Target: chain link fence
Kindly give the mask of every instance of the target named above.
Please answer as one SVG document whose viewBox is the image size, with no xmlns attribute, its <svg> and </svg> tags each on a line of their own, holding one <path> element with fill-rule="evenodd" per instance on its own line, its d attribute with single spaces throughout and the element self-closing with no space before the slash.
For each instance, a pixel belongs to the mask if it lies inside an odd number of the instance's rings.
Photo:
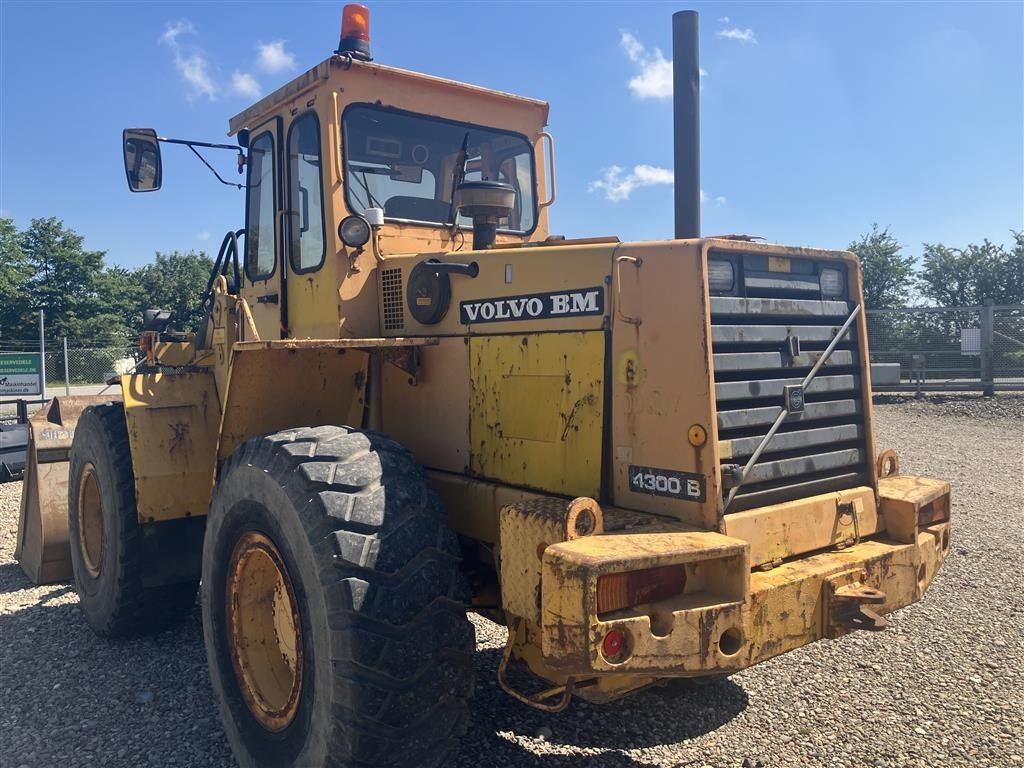
<svg viewBox="0 0 1024 768">
<path fill-rule="evenodd" d="M 874 391 L 940 391 L 975 390 L 990 394 L 999 390 L 1024 390 L 1024 305 L 996 305 L 988 303 L 981 306 L 963 307 L 914 307 L 868 310 L 866 314 Z"/>
<path fill-rule="evenodd" d="M 44 354 L 46 387 L 45 398 L 68 394 L 96 394 L 102 392 L 107 386 L 106 382 L 112 378 L 132 370 L 140 353 L 137 346 L 106 346 L 68 342 L 66 349 L 62 340 L 48 343 Z M 31 403 L 30 412 L 39 407 L 38 401 L 44 398 L 41 394 L 0 397 L 0 420 L 13 420 L 17 415 L 16 397 L 22 397 Z M 7 342 L 0 340 L 0 354 L 13 352 L 38 354 L 38 344 Z"/>
</svg>

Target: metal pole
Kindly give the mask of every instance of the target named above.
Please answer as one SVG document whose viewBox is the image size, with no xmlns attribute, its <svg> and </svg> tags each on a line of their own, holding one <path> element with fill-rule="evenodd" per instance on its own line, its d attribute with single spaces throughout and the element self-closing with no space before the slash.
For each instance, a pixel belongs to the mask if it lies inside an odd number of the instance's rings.
<svg viewBox="0 0 1024 768">
<path fill-rule="evenodd" d="M 983 395 L 991 398 L 994 394 L 994 376 L 993 372 L 994 354 L 994 301 L 990 298 L 985 300 L 981 313 L 980 330 L 981 334 L 980 374 L 981 382 L 984 388 Z"/>
<path fill-rule="evenodd" d="M 64 377 L 65 379 L 65 394 L 70 397 L 70 382 L 69 373 L 68 350 L 67 337 L 64 335 L 63 340 Z"/>
<path fill-rule="evenodd" d="M 673 14 L 673 91 L 674 137 L 674 189 L 675 239 L 696 238 L 700 236 L 700 133 L 699 100 L 700 77 L 699 72 L 698 13 L 694 11 L 680 11 Z"/>
<path fill-rule="evenodd" d="M 39 376 L 39 381 L 40 397 L 46 401 L 46 370 L 45 349 L 44 326 L 44 310 L 39 310 L 39 353 L 40 357 Z"/>
</svg>

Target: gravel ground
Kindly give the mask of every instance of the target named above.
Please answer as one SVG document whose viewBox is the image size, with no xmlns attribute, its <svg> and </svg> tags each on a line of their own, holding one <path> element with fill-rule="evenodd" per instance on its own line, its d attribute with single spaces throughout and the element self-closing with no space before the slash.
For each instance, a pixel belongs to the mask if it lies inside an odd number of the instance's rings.
<svg viewBox="0 0 1024 768">
<path fill-rule="evenodd" d="M 894 614 L 894 627 L 883 633 L 858 633 L 793 652 L 728 679 L 698 686 L 652 689 L 603 708 L 576 702 L 565 712 L 551 716 L 529 710 L 501 692 L 494 679 L 505 632 L 484 620 L 477 620 L 477 693 L 473 706 L 475 720 L 454 766 L 714 766 L 724 768 L 799 766 L 1024 766 L 1024 596 L 1021 579 L 1024 532 L 1024 397 L 1001 396 L 993 400 L 958 396 L 918 400 L 902 397 L 880 398 L 876 413 L 878 446 L 900 450 L 904 471 L 949 479 L 953 485 L 955 532 L 952 554 L 924 601 Z M 208 685 L 198 608 L 184 625 L 150 639 L 110 643 L 95 638 L 80 618 L 73 587 L 31 587 L 13 558 L 21 483 L 0 486 L 0 767 L 46 767 L 227 766 L 232 764 Z"/>
</svg>

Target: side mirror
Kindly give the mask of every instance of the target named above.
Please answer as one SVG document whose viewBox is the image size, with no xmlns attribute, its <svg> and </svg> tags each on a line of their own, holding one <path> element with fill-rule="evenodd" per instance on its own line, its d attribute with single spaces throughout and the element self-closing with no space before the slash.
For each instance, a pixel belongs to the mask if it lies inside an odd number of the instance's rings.
<svg viewBox="0 0 1024 768">
<path fill-rule="evenodd" d="M 125 171 L 129 187 L 132 192 L 146 192 L 160 189 L 162 181 L 162 165 L 158 139 L 155 130 L 146 128 L 124 129 L 123 134 L 123 144 Z"/>
</svg>

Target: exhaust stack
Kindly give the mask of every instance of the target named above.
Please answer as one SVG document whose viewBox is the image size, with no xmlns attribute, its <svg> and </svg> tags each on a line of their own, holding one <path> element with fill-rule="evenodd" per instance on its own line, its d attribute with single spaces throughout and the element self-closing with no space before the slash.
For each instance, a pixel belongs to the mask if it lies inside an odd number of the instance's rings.
<svg viewBox="0 0 1024 768">
<path fill-rule="evenodd" d="M 699 92 L 700 86 L 698 32 L 698 13 L 694 11 L 680 11 L 673 14 L 673 102 L 674 124 L 674 189 L 675 239 L 696 238 L 700 236 L 700 143 Z"/>
</svg>

